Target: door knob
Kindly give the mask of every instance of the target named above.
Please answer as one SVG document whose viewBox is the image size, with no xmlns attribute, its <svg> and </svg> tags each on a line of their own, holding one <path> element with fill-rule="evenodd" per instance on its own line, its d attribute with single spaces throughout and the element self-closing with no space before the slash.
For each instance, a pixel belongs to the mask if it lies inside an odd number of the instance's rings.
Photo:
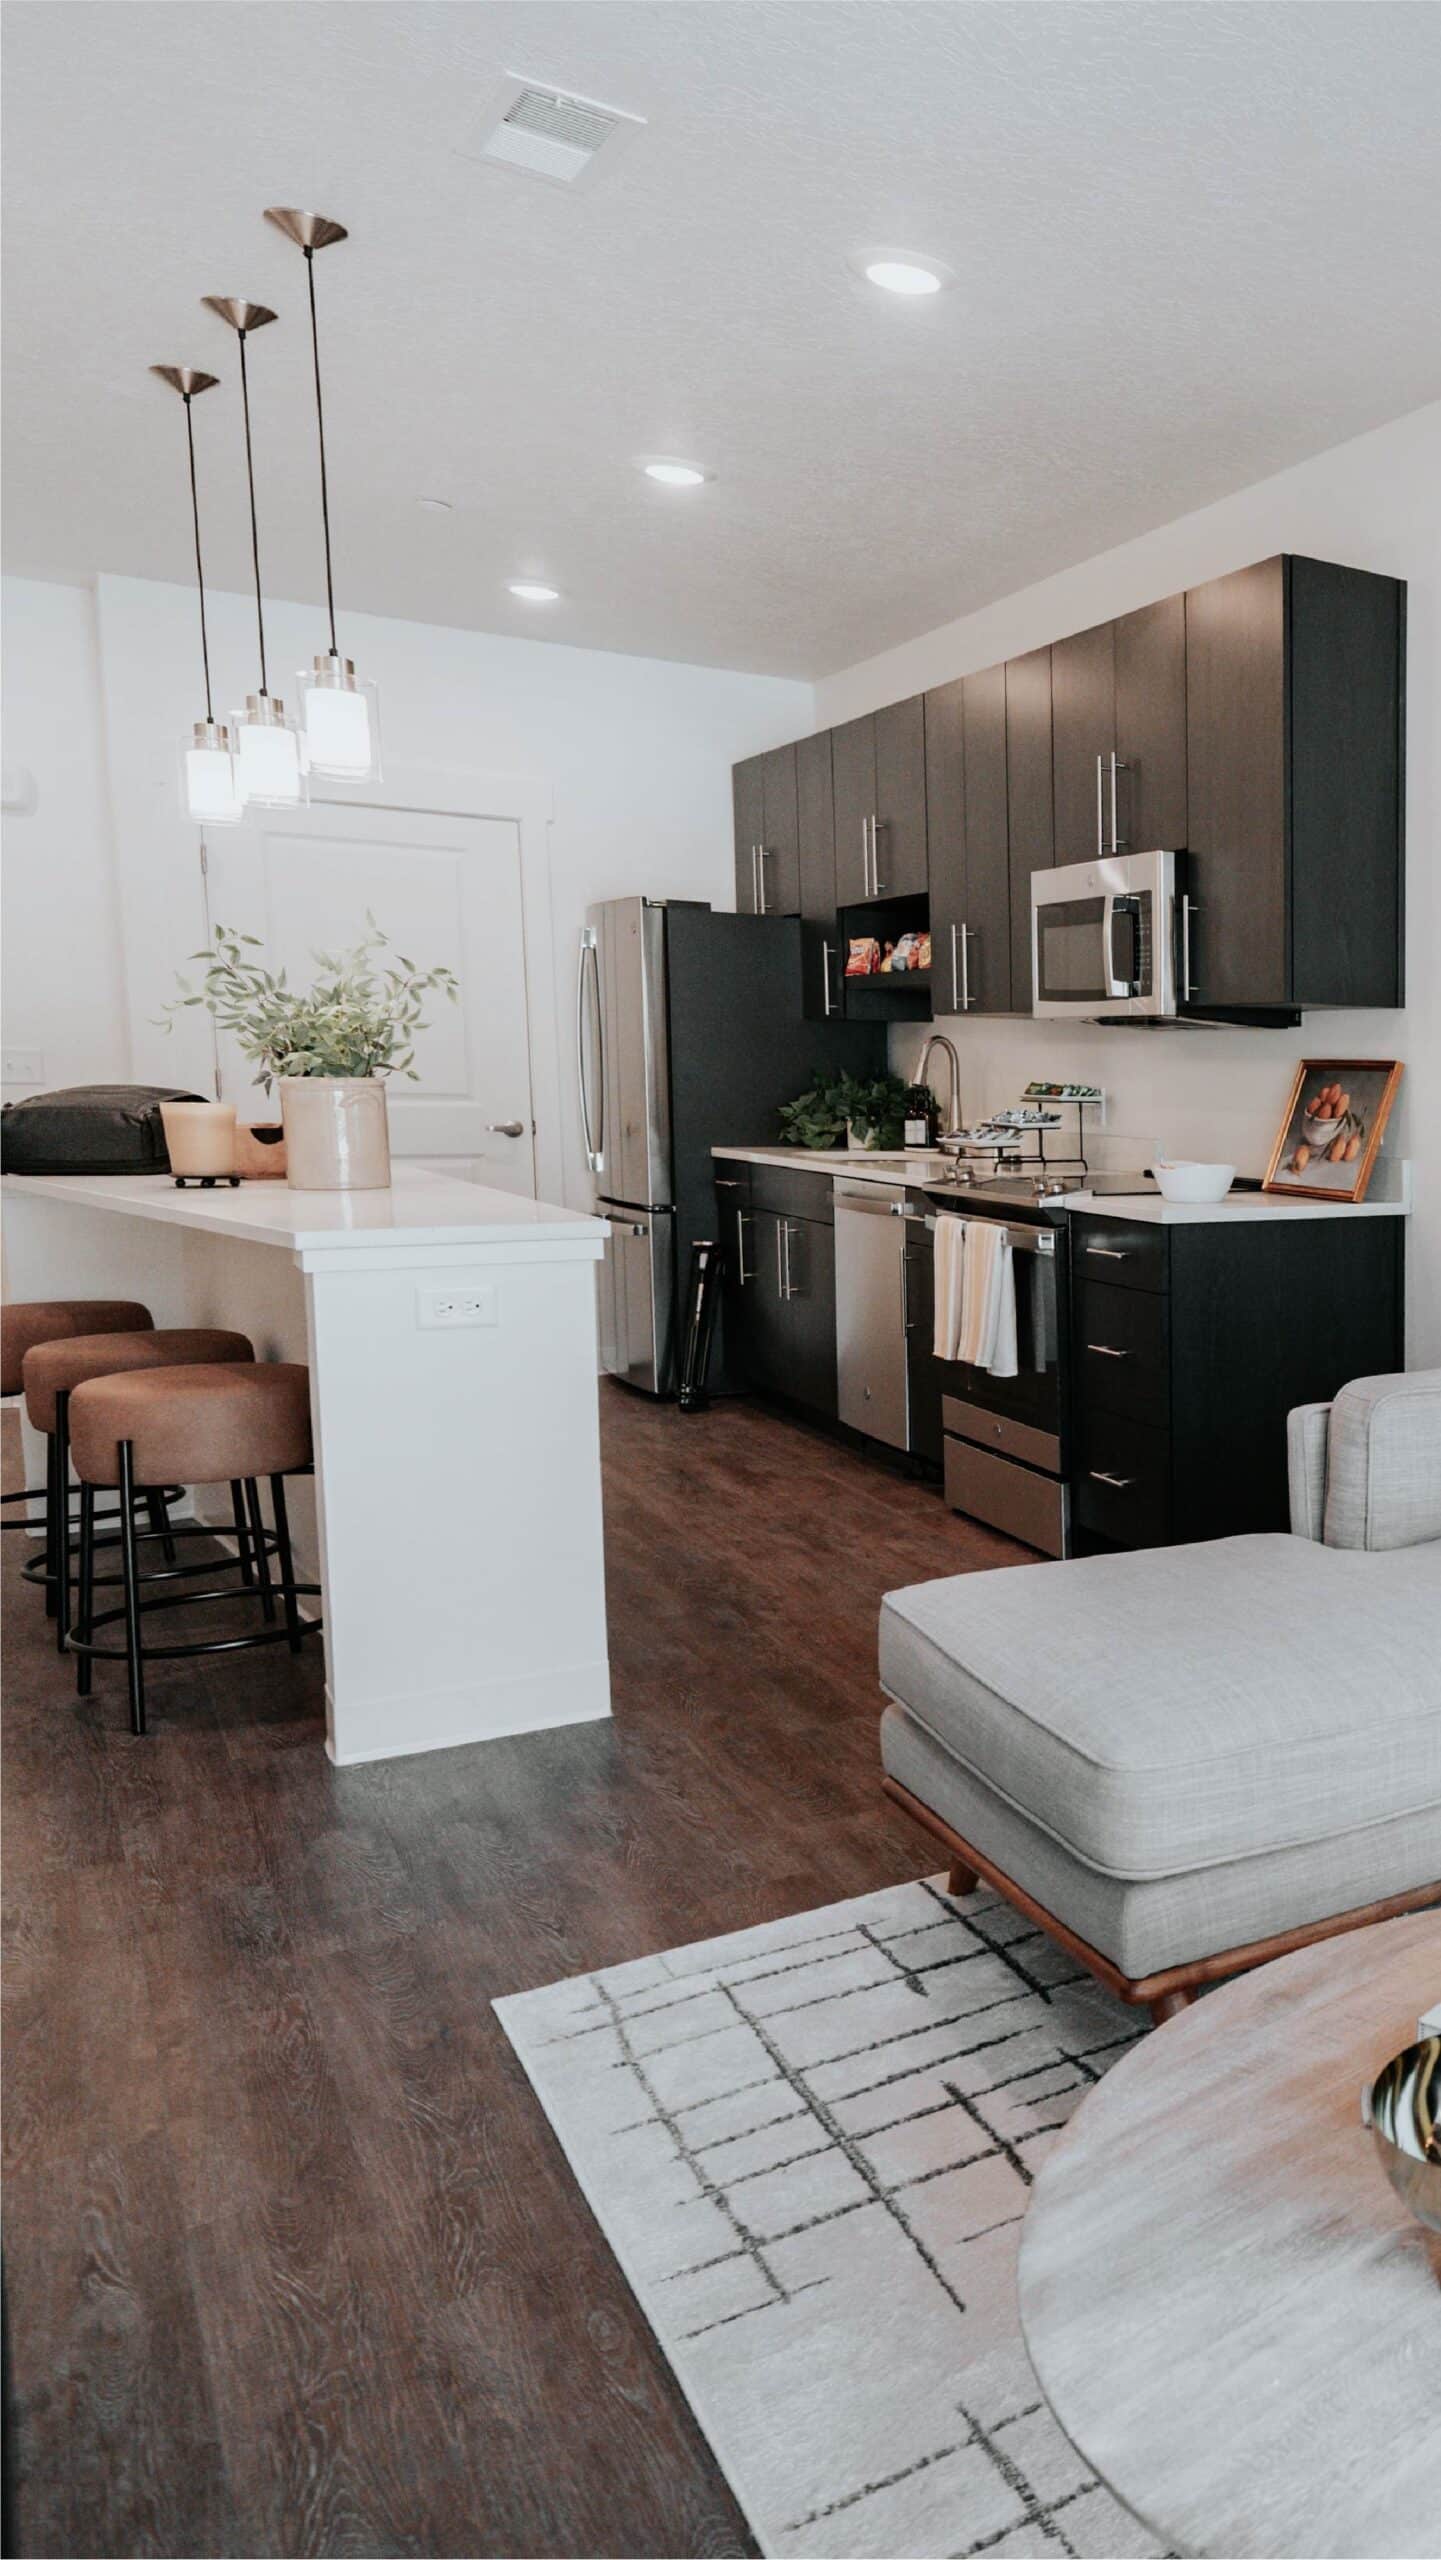
<svg viewBox="0 0 1441 2560">
<path fill-rule="evenodd" d="M 502 1134 L 512 1138 L 519 1138 L 525 1134 L 524 1123 L 518 1119 L 501 1123 L 486 1124 L 489 1132 L 495 1134 Z"/>
</svg>

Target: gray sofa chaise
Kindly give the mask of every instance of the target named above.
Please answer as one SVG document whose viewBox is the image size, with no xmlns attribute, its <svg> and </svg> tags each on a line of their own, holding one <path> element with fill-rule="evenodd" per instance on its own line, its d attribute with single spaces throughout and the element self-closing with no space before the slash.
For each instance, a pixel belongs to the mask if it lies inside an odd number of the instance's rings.
<svg viewBox="0 0 1441 2560">
<path fill-rule="evenodd" d="M 1352 1381 L 1330 1405 L 1302 1407 L 1289 1416 L 1292 1531 L 978 1573 L 899 1590 L 885 1598 L 879 1624 L 885 1790 L 952 1853 L 951 1890 L 965 1893 L 983 1876 L 1125 1998 L 1167 2017 L 1204 1983 L 1325 1935 L 1441 1899 L 1441 1370 Z"/>
</svg>

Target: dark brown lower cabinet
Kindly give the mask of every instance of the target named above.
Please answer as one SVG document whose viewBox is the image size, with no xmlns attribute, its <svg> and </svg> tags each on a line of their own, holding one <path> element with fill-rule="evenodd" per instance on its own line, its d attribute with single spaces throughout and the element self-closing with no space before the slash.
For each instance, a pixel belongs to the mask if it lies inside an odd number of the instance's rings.
<svg viewBox="0 0 1441 2560">
<path fill-rule="evenodd" d="M 1404 1219 L 1306 1219 L 1293 1210 L 1276 1219 L 1165 1226 L 1077 1216 L 1068 1220 L 1072 1268 L 1070 1470 L 1073 1552 L 1159 1545 L 1289 1527 L 1287 1415 L 1295 1405 L 1330 1399 L 1348 1379 L 1399 1370 L 1404 1362 Z"/>
<path fill-rule="evenodd" d="M 726 1382 L 775 1394 L 822 1420 L 837 1418 L 834 1240 L 829 1178 L 768 1167 L 736 1165 L 731 1176 L 717 1176 L 721 1232 L 727 1248 L 723 1303 Z"/>
</svg>

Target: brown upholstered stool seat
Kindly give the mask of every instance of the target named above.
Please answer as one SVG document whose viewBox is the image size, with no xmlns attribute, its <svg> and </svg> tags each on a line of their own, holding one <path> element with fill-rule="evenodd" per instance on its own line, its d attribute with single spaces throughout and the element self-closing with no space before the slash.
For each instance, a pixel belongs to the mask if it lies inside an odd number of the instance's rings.
<svg viewBox="0 0 1441 2560">
<path fill-rule="evenodd" d="M 119 1485 L 119 1444 L 130 1442 L 135 1483 L 154 1486 L 173 1481 L 201 1484 L 279 1476 L 309 1467 L 312 1454 L 308 1369 L 299 1364 L 245 1364 L 235 1361 L 140 1370 L 92 1378 L 73 1392 L 70 1407 L 71 1455 L 81 1483 L 105 1488 Z"/>
<path fill-rule="evenodd" d="M 143 1303 L 120 1300 L 93 1299 L 74 1301 L 11 1302 L 0 1309 L 0 1394 L 11 1396 L 20 1392 L 22 1385 L 22 1362 L 27 1351 L 38 1345 L 67 1337 L 140 1331 L 153 1327 L 153 1318 Z"/>
<path fill-rule="evenodd" d="M 39 1432 L 56 1431 L 56 1394 L 78 1390 L 85 1382 L 114 1373 L 165 1370 L 200 1363 L 254 1363 L 254 1348 L 243 1334 L 218 1329 L 198 1328 L 151 1329 L 126 1332 L 85 1334 L 38 1344 L 24 1355 L 23 1381 L 28 1419 Z"/>
</svg>

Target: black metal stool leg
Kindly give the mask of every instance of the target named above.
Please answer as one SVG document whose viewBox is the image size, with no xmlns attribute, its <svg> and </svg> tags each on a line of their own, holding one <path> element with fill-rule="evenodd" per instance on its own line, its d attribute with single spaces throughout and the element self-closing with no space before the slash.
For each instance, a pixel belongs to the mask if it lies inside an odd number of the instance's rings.
<svg viewBox="0 0 1441 2560">
<path fill-rule="evenodd" d="M 144 1503 L 152 1534 L 160 1540 L 164 1559 L 167 1564 L 176 1563 L 176 1545 L 170 1530 L 168 1504 L 162 1492 L 145 1494 Z"/>
<path fill-rule="evenodd" d="M 45 1563 L 45 1603 L 47 1616 L 55 1617 L 58 1606 L 58 1509 L 55 1435 L 50 1433 L 46 1440 Z"/>
<path fill-rule="evenodd" d="M 283 1477 L 274 1474 L 270 1479 L 281 1578 L 283 1603 L 290 1652 L 298 1655 L 302 1649 L 302 1626 L 295 1590 L 295 1577 Z"/>
<path fill-rule="evenodd" d="M 91 1623 L 93 1611 L 95 1523 L 95 1488 L 85 1483 L 80 1492 L 80 1545 L 77 1626 L 78 1639 L 87 1644 L 93 1640 Z M 78 1696 L 88 1696 L 92 1691 L 93 1664 L 88 1655 L 80 1654 L 77 1658 L 76 1688 Z"/>
<path fill-rule="evenodd" d="M 62 1654 L 67 1650 L 71 1613 L 71 1549 L 69 1393 L 63 1390 L 56 1394 L 56 1416 L 53 1440 L 56 1474 L 56 1588 L 55 1592 L 56 1648 Z"/>
<path fill-rule="evenodd" d="M 131 1732 L 138 1736 L 146 1733 L 146 1720 L 139 1606 L 138 1569 L 134 1511 L 133 1443 L 121 1441 L 118 1448 L 119 1468 L 120 1533 L 122 1557 Z"/>
<path fill-rule="evenodd" d="M 236 1544 L 243 1586 L 252 1589 L 255 1583 L 255 1574 L 245 1510 L 244 1488 L 240 1480 L 231 1480 L 230 1487 Z"/>
<path fill-rule="evenodd" d="M 267 1623 L 275 1622 L 276 1614 L 258 1481 L 252 1478 L 246 1481 L 245 1490 L 251 1525 L 254 1554 L 259 1579 L 263 1616 Z"/>
</svg>

